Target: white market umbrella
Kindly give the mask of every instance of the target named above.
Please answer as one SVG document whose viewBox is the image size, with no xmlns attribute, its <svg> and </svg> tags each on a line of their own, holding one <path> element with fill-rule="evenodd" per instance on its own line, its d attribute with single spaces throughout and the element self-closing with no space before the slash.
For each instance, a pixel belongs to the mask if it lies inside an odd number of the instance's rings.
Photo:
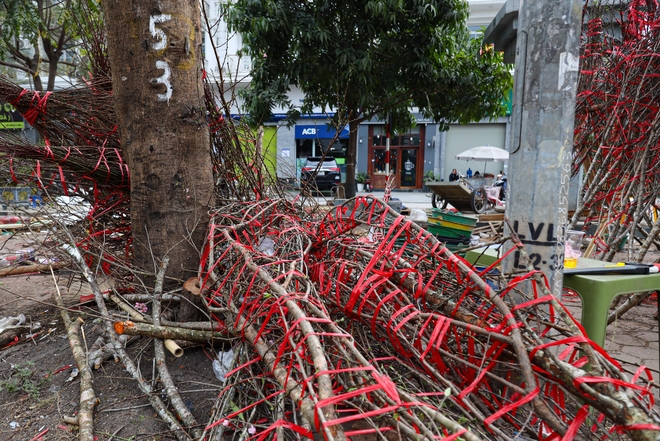
<svg viewBox="0 0 660 441">
<path fill-rule="evenodd" d="M 497 147 L 486 145 L 488 146 L 480 146 L 469 149 L 455 156 L 456 159 L 469 161 L 472 160 L 484 161 L 484 174 L 486 171 L 486 162 L 502 162 L 508 160 L 510 154 L 505 150 Z"/>
</svg>

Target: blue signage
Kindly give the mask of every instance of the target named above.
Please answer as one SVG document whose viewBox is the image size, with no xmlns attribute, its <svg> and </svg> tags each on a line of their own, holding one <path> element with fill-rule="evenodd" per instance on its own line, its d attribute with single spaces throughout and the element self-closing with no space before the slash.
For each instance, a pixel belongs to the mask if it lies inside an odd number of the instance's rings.
<svg viewBox="0 0 660 441">
<path fill-rule="evenodd" d="M 299 125 L 295 126 L 295 139 L 331 139 L 335 136 L 336 130 L 324 124 L 319 125 Z M 339 135 L 339 139 L 347 139 L 349 136 L 349 131 L 347 127 L 344 127 Z"/>
</svg>

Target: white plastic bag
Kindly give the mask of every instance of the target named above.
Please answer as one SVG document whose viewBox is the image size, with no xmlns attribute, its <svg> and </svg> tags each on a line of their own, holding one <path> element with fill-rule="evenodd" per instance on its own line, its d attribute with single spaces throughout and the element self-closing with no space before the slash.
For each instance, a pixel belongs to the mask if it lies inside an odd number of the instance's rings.
<svg viewBox="0 0 660 441">
<path fill-rule="evenodd" d="M 409 217 L 409 219 L 414 222 L 426 222 L 428 221 L 428 217 L 425 211 L 421 209 L 417 208 L 412 208 Z"/>
<path fill-rule="evenodd" d="M 272 256 L 275 255 L 275 243 L 272 239 L 268 237 L 264 237 L 260 242 L 256 248 L 259 251 L 268 256 Z"/>
<path fill-rule="evenodd" d="M 227 351 L 219 351 L 217 357 L 212 364 L 213 371 L 216 377 L 220 380 L 224 382 L 226 378 L 227 373 L 231 370 L 233 363 L 234 356 L 233 349 L 231 348 Z"/>
</svg>

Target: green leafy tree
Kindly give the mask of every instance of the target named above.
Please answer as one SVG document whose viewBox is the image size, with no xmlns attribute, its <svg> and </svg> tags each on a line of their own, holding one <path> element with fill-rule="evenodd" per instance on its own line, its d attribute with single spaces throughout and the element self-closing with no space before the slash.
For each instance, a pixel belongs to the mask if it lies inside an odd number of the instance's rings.
<svg viewBox="0 0 660 441">
<path fill-rule="evenodd" d="M 397 129 L 411 125 L 413 108 L 447 128 L 450 122 L 466 123 L 503 114 L 505 97 L 512 84 L 510 72 L 499 54 L 482 45 L 479 40 L 470 38 L 467 26 L 468 6 L 464 0 L 237 0 L 230 6 L 229 25 L 242 35 L 245 53 L 253 59 L 252 83 L 245 93 L 246 110 L 256 124 L 268 119 L 275 105 L 288 107 L 292 116 L 310 111 L 316 107 L 335 111 L 333 124 L 338 127 L 348 123 L 350 130 L 349 146 L 346 159 L 347 197 L 355 194 L 355 168 L 358 124 L 375 116 L 383 119 L 391 113 Z M 296 109 L 286 93 L 296 85 L 306 94 L 302 105 Z"/>
<path fill-rule="evenodd" d="M 80 18 L 84 16 L 86 22 L 90 15 L 102 16 L 97 1 L 93 0 L 0 0 L 0 66 L 17 69 L 31 76 L 35 90 L 53 90 L 58 69 L 66 66 L 70 74 L 84 65 L 81 55 L 85 52 L 78 50 L 80 27 Z M 45 88 L 39 73 L 47 73 L 47 82 Z M 63 57 L 66 52 L 69 56 Z"/>
</svg>

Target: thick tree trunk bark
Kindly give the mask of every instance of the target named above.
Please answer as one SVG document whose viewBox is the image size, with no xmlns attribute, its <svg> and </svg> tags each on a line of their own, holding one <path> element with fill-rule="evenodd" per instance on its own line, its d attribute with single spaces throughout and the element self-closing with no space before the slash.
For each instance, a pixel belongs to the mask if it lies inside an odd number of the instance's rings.
<svg viewBox="0 0 660 441">
<path fill-rule="evenodd" d="M 58 63 L 56 62 L 49 61 L 48 64 L 48 71 L 47 90 L 52 92 L 55 88 L 55 80 L 57 75 L 57 71 Z"/>
<path fill-rule="evenodd" d="M 208 207 L 212 204 L 213 184 L 208 131 L 204 110 L 201 62 L 200 8 L 198 0 L 103 0 L 116 110 L 123 152 L 131 173 L 131 212 L 134 264 L 155 273 L 158 263 L 153 261 L 169 254 L 170 260 L 167 276 L 183 280 L 195 275 L 199 265 L 199 254 L 208 222 Z"/>
</svg>

